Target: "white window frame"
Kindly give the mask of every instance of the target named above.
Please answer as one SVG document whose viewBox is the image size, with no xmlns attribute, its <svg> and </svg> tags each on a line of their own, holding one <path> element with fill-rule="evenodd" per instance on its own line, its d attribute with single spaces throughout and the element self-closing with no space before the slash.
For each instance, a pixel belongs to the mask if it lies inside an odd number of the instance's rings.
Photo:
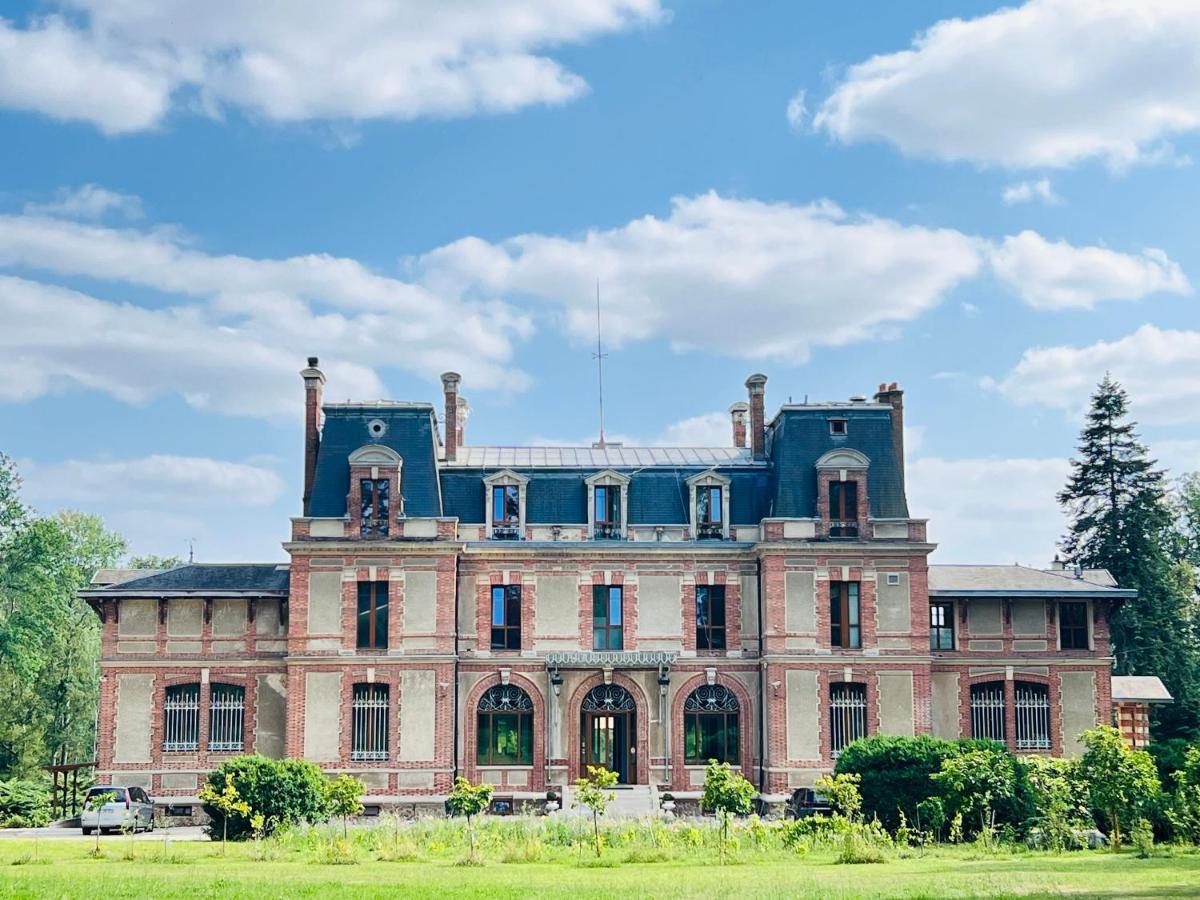
<svg viewBox="0 0 1200 900">
<path fill-rule="evenodd" d="M 526 515 L 527 493 L 529 478 L 509 469 L 504 469 L 483 478 L 485 493 L 485 519 L 484 526 L 486 539 L 493 539 L 493 488 L 497 486 L 518 486 L 519 511 L 518 534 L 517 540 L 524 540 L 526 531 Z"/>
<path fill-rule="evenodd" d="M 709 470 L 687 478 L 689 493 L 689 518 L 692 540 L 698 540 L 697 493 L 697 487 L 706 487 L 717 486 L 722 488 L 722 508 L 721 513 L 722 539 L 729 540 L 730 530 L 729 512 L 730 508 L 730 493 L 731 479 L 714 470 Z"/>
<path fill-rule="evenodd" d="M 595 523 L 595 487 L 620 487 L 619 531 L 620 535 L 618 539 L 624 540 L 628 538 L 628 488 L 630 481 L 630 477 L 614 470 L 608 469 L 584 478 L 587 492 L 587 518 L 588 540 L 595 539 L 594 531 Z"/>
</svg>

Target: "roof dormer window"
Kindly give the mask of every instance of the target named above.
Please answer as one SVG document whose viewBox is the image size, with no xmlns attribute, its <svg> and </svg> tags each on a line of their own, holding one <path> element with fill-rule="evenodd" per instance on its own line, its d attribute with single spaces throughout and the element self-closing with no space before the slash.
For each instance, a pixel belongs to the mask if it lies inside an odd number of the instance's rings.
<svg viewBox="0 0 1200 900">
<path fill-rule="evenodd" d="M 389 535 L 390 489 L 390 480 L 386 478 L 362 478 L 360 482 L 360 532 L 363 537 L 384 536 Z"/>
<path fill-rule="evenodd" d="M 351 530 L 362 538 L 385 538 L 397 533 L 398 517 L 403 515 L 402 473 L 403 461 L 400 455 L 389 447 L 373 444 L 361 447 L 351 453 L 348 460 L 351 478 L 347 509 Z"/>
<path fill-rule="evenodd" d="M 847 433 L 847 419 L 829 419 L 829 428 L 831 436 L 845 436 Z"/>
<path fill-rule="evenodd" d="M 526 501 L 527 478 L 509 470 L 504 470 L 486 477 L 484 481 L 486 492 L 486 510 L 490 538 L 498 540 L 521 540 L 524 534 Z"/>
<path fill-rule="evenodd" d="M 629 477 L 612 470 L 605 470 L 585 479 L 588 491 L 588 512 L 592 530 L 592 538 L 596 540 L 619 540 L 625 537 L 627 517 L 627 496 Z"/>
<path fill-rule="evenodd" d="M 713 471 L 708 471 L 688 479 L 690 502 L 692 534 L 696 540 L 716 540 L 729 538 L 729 493 L 730 479 Z"/>
</svg>

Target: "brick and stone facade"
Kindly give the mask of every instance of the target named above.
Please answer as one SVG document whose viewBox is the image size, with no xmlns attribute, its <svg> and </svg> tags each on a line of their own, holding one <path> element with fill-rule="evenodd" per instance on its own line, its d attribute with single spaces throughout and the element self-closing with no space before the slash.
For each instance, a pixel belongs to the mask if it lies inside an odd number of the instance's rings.
<svg viewBox="0 0 1200 900">
<path fill-rule="evenodd" d="M 496 785 L 497 793 L 528 800 L 580 777 L 589 760 L 603 760 L 630 782 L 655 784 L 685 794 L 700 787 L 705 753 L 718 746 L 768 796 L 781 796 L 832 769 L 840 741 L 871 734 L 971 736 L 987 726 L 1019 752 L 1076 753 L 1078 731 L 1110 716 L 1108 616 L 1128 596 L 1103 573 L 1035 570 L 1012 566 L 931 566 L 924 520 L 910 516 L 904 494 L 901 390 L 883 384 L 873 400 L 783 406 L 769 422 L 764 414 L 765 375 L 747 379 L 747 401 L 734 404 L 729 448 L 480 448 L 467 443 L 459 375 L 444 376 L 444 437 L 432 403 L 320 404 L 324 379 L 314 358 L 303 372 L 306 406 L 303 514 L 293 519 L 284 565 L 191 565 L 95 587 L 85 593 L 104 623 L 98 777 L 142 784 L 160 800 L 194 798 L 201 775 L 237 751 L 300 757 L 364 779 L 371 803 L 438 805 L 457 774 Z M 212 750 L 213 684 L 240 699 L 240 748 Z M 363 534 L 364 494 L 386 481 L 391 504 Z M 599 528 L 606 488 L 621 500 L 618 533 Z M 493 617 L 515 629 L 515 647 L 493 643 Z M 174 715 L 181 688 L 194 726 Z M 521 528 L 497 527 L 508 502 Z M 943 629 L 931 637 L 931 603 Z M 1075 628 L 1064 644 L 1062 610 Z M 836 491 L 844 515 L 830 509 Z"/>
</svg>

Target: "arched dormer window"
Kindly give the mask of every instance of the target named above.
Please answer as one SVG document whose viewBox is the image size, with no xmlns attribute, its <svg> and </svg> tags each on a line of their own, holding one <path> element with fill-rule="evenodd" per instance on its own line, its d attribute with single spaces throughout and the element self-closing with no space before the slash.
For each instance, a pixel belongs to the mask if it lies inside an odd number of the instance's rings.
<svg viewBox="0 0 1200 900">
<path fill-rule="evenodd" d="M 588 520 L 591 524 L 593 540 L 621 540 L 626 535 L 627 517 L 627 499 L 630 477 L 610 469 L 592 475 L 585 479 L 588 492 Z"/>
<path fill-rule="evenodd" d="M 868 506 L 867 495 L 867 480 L 868 458 L 858 451 L 848 448 L 839 448 L 823 455 L 816 462 L 818 485 L 818 512 L 827 537 L 856 539 L 864 534 Z"/>
<path fill-rule="evenodd" d="M 402 457 L 395 451 L 383 445 L 369 444 L 357 449 L 349 455 L 350 489 L 348 508 L 354 530 L 363 538 L 380 538 L 389 536 L 394 531 L 397 517 L 403 515 L 403 499 L 401 491 Z"/>
<path fill-rule="evenodd" d="M 526 497 L 529 478 L 505 468 L 483 478 L 485 490 L 485 511 L 491 539 L 507 540 L 520 540 L 524 537 L 526 514 Z"/>
<path fill-rule="evenodd" d="M 713 469 L 690 477 L 687 481 L 689 492 L 690 525 L 693 538 L 698 540 L 725 539 L 729 538 L 729 491 L 731 480 Z"/>
</svg>

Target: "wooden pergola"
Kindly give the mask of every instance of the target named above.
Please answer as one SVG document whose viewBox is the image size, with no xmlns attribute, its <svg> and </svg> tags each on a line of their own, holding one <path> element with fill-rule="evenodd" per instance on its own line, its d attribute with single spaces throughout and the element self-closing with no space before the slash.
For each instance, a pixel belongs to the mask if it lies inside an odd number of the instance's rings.
<svg viewBox="0 0 1200 900">
<path fill-rule="evenodd" d="M 80 802 L 78 784 L 80 770 L 95 768 L 96 761 L 91 762 L 46 766 L 42 769 L 52 774 L 52 815 L 54 819 L 65 818 L 68 814 L 74 816 L 79 810 Z"/>
</svg>

